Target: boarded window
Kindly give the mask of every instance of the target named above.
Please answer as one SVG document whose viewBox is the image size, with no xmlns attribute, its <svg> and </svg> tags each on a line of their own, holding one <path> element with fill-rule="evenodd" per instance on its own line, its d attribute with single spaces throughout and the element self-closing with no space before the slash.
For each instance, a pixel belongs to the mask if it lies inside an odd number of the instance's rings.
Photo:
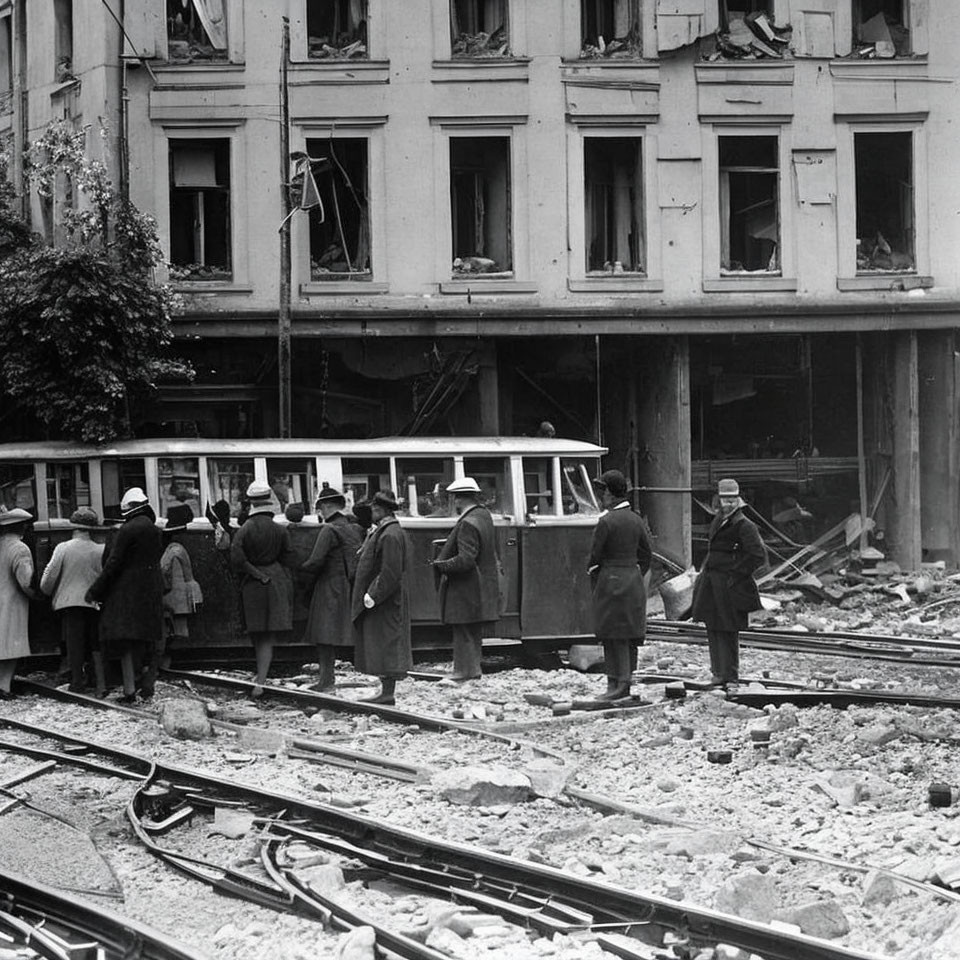
<svg viewBox="0 0 960 960">
<path fill-rule="evenodd" d="M 367 22 L 367 0 L 307 0 L 306 14 L 308 39 L 308 54 L 310 58 L 323 59 L 363 59 L 368 57 Z"/>
<path fill-rule="evenodd" d="M 509 24 L 509 0 L 450 0 L 451 50 L 453 58 L 477 58 L 510 56 Z"/>
<path fill-rule="evenodd" d="M 308 155 L 318 161 L 311 165 L 321 203 L 309 212 L 310 234 L 311 279 L 315 281 L 346 279 L 372 279 L 368 192 L 368 142 L 366 138 L 333 138 L 326 140 L 307 140 Z"/>
<path fill-rule="evenodd" d="M 453 271 L 455 276 L 481 274 L 509 274 L 512 270 L 510 143 L 508 137 L 458 137 L 450 139 L 452 241 L 454 258 Z"/>
<path fill-rule="evenodd" d="M 227 59 L 227 27 L 225 13 L 225 0 L 166 0 L 168 60 L 185 62 Z"/>
<path fill-rule="evenodd" d="M 54 40 L 55 62 L 55 82 L 63 82 L 73 78 L 73 5 L 72 0 L 54 0 L 55 33 Z"/>
<path fill-rule="evenodd" d="M 857 272 L 890 270 L 895 271 L 913 270 L 915 266 L 915 219 L 912 148 L 912 134 L 908 132 L 896 133 L 858 133 L 854 135 L 857 221 Z"/>
<path fill-rule="evenodd" d="M 866 57 L 890 58 L 910 55 L 911 49 L 908 15 L 908 0 L 853 0 L 853 27 L 855 50 L 858 55 Z"/>
<path fill-rule="evenodd" d="M 581 0 L 581 58 L 636 58 L 641 57 L 640 0 Z"/>
<path fill-rule="evenodd" d="M 222 280 L 231 278 L 230 207 L 230 143 L 225 139 L 170 142 L 170 242 L 171 278 L 184 280 Z"/>
<path fill-rule="evenodd" d="M 619 138 L 591 137 L 584 140 L 584 181 L 586 238 L 586 268 L 588 272 L 619 273 L 644 271 L 642 155 L 642 141 L 640 137 Z"/>
<path fill-rule="evenodd" d="M 721 272 L 736 273 L 749 271 L 776 272 L 780 269 L 779 167 L 778 162 L 778 138 L 769 136 L 730 136 L 719 138 L 721 257 Z"/>
</svg>

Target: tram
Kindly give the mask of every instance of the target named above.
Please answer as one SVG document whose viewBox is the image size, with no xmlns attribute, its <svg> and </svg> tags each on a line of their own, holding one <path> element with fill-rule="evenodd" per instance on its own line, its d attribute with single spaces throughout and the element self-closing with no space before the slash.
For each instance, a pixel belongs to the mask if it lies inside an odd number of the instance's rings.
<svg viewBox="0 0 960 960">
<path fill-rule="evenodd" d="M 79 506 L 89 506 L 107 521 L 119 518 L 122 491 L 135 485 L 145 490 L 162 526 L 171 506 L 187 503 L 195 514 L 185 539 L 205 600 L 191 626 L 190 648 L 230 647 L 243 643 L 236 587 L 224 555 L 215 550 L 212 526 L 204 516 L 208 506 L 225 499 L 233 519 L 239 515 L 246 487 L 255 479 L 268 482 L 276 499 L 277 523 L 287 523 L 300 563 L 308 557 L 319 528 L 313 504 L 324 484 L 344 492 L 348 507 L 390 488 L 403 505 L 398 515 L 412 546 L 410 598 L 416 648 L 448 646 L 446 631 L 441 627 L 433 571 L 427 562 L 456 521 L 445 487 L 462 476 L 474 476 L 493 515 L 502 574 L 499 637 L 512 640 L 548 640 L 591 636 L 589 586 L 586 570 L 592 530 L 601 511 L 590 480 L 599 474 L 604 447 L 581 441 L 522 437 L 396 437 L 364 440 L 282 440 L 142 439 L 100 447 L 55 443 L 0 444 L 0 495 L 5 506 L 27 509 L 35 518 L 31 546 L 41 572 L 57 542 L 70 536 L 69 516 Z M 38 653 L 56 646 L 51 614 L 40 609 L 31 612 L 31 633 Z M 312 585 L 296 575 L 294 644 L 305 624 Z M 302 522 L 288 523 L 283 509 L 299 502 L 306 514 Z M 109 522 L 97 535 L 109 537 Z"/>
</svg>

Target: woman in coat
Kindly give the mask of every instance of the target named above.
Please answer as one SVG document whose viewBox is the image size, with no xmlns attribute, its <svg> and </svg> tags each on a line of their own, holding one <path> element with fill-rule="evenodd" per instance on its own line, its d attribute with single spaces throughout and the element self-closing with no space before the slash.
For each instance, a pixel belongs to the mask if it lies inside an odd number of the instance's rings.
<svg viewBox="0 0 960 960">
<path fill-rule="evenodd" d="M 334 690 L 335 685 L 335 661 L 338 648 L 345 651 L 354 646 L 351 610 L 351 590 L 357 566 L 357 555 L 364 537 L 362 528 L 343 514 L 346 504 L 345 496 L 337 490 L 326 486 L 317 498 L 317 510 L 323 521 L 309 557 L 300 568 L 312 581 L 312 592 L 304 642 L 316 644 L 320 672 L 318 680 L 311 688 L 322 692 Z"/>
<path fill-rule="evenodd" d="M 644 578 L 650 567 L 652 550 L 644 522 L 630 507 L 626 494 L 626 479 L 619 470 L 608 470 L 594 482 L 606 511 L 600 518 L 594 532 L 588 569 L 593 585 L 592 601 L 595 637 L 603 644 L 608 687 L 598 700 L 615 700 L 630 696 L 631 675 L 636 668 L 637 647 L 645 642 L 646 612 L 646 590 Z"/>
<path fill-rule="evenodd" d="M 728 694 L 737 693 L 739 677 L 739 631 L 747 627 L 749 611 L 761 609 L 759 592 L 752 573 L 765 562 L 766 554 L 757 526 L 744 515 L 737 480 L 721 479 L 718 486 L 719 510 L 711 523 L 708 534 L 708 550 L 694 588 L 691 618 L 706 623 L 713 685 L 723 686 Z"/>
<path fill-rule="evenodd" d="M 358 671 L 381 677 L 381 692 L 366 702 L 394 704 L 396 681 L 403 678 L 412 667 L 411 630 L 407 582 L 408 548 L 405 534 L 394 514 L 399 506 L 392 491 L 381 491 L 374 495 L 371 507 L 374 525 L 361 548 L 352 595 L 351 611 L 355 629 L 355 666 Z"/>
<path fill-rule="evenodd" d="M 71 674 L 69 690 L 80 693 L 88 687 L 85 671 L 88 660 L 93 663 L 97 697 L 106 693 L 104 668 L 99 639 L 99 613 L 96 603 L 86 601 L 86 594 L 101 571 L 105 545 L 92 540 L 90 531 L 99 525 L 99 518 L 92 509 L 84 507 L 73 512 L 69 522 L 75 527 L 71 539 L 57 544 L 41 578 L 40 591 L 51 598 L 53 610 L 59 614 L 62 645 L 65 651 Z"/>
<path fill-rule="evenodd" d="M 231 547 L 231 562 L 240 579 L 241 597 L 246 628 L 254 646 L 256 659 L 256 681 L 250 696 L 256 699 L 263 695 L 262 685 L 266 680 L 272 660 L 274 645 L 293 629 L 293 584 L 290 569 L 294 556 L 288 530 L 274 522 L 274 501 L 270 487 L 263 481 L 253 481 L 247 489 L 249 508 L 248 518 L 234 535 Z"/>
<path fill-rule="evenodd" d="M 28 634 L 29 600 L 34 596 L 31 586 L 34 570 L 32 555 L 22 538 L 33 518 L 26 510 L 16 508 L 8 510 L 0 510 L 0 700 L 12 697 L 11 686 L 18 659 L 30 653 Z"/>
<path fill-rule="evenodd" d="M 194 577 L 190 557 L 180 535 L 194 518 L 192 509 L 186 504 L 178 504 L 168 508 L 167 523 L 163 530 L 162 536 L 165 546 L 160 565 L 164 588 L 163 602 L 164 622 L 163 648 L 160 653 L 160 658 L 165 660 L 167 651 L 175 641 L 186 642 L 189 638 L 189 618 L 196 613 L 203 599 L 201 589 Z"/>
<path fill-rule="evenodd" d="M 87 599 L 101 603 L 99 633 L 103 658 L 120 658 L 123 687 L 121 702 L 132 703 L 137 689 L 136 668 L 146 663 L 146 670 L 140 685 L 141 695 L 146 699 L 154 694 L 151 665 L 156 657 L 162 634 L 162 600 L 163 588 L 160 570 L 162 547 L 160 530 L 156 527 L 156 517 L 142 488 L 134 487 L 125 492 L 121 501 L 122 523 L 104 553 L 103 569 L 87 592 Z"/>
</svg>

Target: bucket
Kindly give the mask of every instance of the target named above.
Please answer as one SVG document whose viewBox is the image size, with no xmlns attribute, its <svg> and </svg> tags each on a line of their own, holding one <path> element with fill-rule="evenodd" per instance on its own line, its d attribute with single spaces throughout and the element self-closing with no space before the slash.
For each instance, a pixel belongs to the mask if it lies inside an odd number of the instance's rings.
<svg viewBox="0 0 960 960">
<path fill-rule="evenodd" d="M 659 588 L 660 595 L 664 605 L 664 613 L 665 619 L 673 621 L 681 620 L 689 616 L 692 605 L 693 590 L 697 575 L 693 567 L 684 572 L 662 583 Z"/>
</svg>

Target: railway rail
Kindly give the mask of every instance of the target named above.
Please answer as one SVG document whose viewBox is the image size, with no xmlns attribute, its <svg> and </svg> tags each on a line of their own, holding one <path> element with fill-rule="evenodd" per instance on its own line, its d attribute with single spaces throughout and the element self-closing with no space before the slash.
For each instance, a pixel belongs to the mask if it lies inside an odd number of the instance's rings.
<svg viewBox="0 0 960 960">
<path fill-rule="evenodd" d="M 0 718 L 0 726 L 21 738 L 0 740 L 0 749 L 141 781 L 127 811 L 132 824 L 150 838 L 159 857 L 224 892 L 277 908 L 303 912 L 342 929 L 369 922 L 300 881 L 290 865 L 289 851 L 294 843 L 340 854 L 363 865 L 361 870 L 459 902 L 471 903 L 544 934 L 592 930 L 602 948 L 627 959 L 657 956 L 668 936 L 696 947 L 726 942 L 771 960 L 879 960 L 879 956 L 660 897 L 627 890 L 545 866 L 448 841 L 438 840 L 342 809 L 217 777 L 199 770 L 159 763 L 138 753 L 10 718 Z M 253 812 L 264 833 L 261 851 L 262 880 L 249 880 L 163 847 L 153 838 L 177 827 L 167 822 L 188 807 L 198 817 L 218 806 L 242 807 Z M 424 944 L 396 932 L 377 930 L 380 947 L 416 960 L 440 960 L 442 953 L 425 951 Z M 635 949 L 609 937 L 608 930 L 624 933 L 638 941 Z M 61 745 L 58 750 L 25 741 L 26 737 Z"/>
</svg>

